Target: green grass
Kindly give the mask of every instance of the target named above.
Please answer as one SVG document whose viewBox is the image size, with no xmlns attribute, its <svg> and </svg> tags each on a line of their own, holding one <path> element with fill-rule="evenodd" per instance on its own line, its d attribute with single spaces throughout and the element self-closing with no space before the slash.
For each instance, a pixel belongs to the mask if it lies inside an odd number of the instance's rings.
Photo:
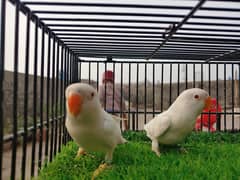
<svg viewBox="0 0 240 180">
<path fill-rule="evenodd" d="M 129 141 L 128 143 L 117 147 L 114 153 L 113 165 L 110 169 L 105 171 L 99 175 L 97 179 L 118 180 L 127 179 L 131 180 L 160 179 L 205 179 L 221 179 L 225 180 L 232 179 L 240 180 L 240 134 L 220 133 L 216 133 L 212 134 L 208 133 L 192 133 L 182 145 L 189 153 L 184 153 L 180 151 L 179 147 L 161 147 L 162 156 L 158 158 L 151 150 L 151 143 L 144 133 L 140 132 L 127 132 L 123 134 Z M 103 159 L 104 155 L 100 153 L 91 153 L 96 157 L 84 156 L 80 158 L 75 158 L 78 147 L 74 142 L 69 142 L 57 156 L 53 162 L 41 170 L 39 179 L 59 179 L 79 179 L 81 180 L 90 179 L 94 170 L 96 169 Z"/>
</svg>

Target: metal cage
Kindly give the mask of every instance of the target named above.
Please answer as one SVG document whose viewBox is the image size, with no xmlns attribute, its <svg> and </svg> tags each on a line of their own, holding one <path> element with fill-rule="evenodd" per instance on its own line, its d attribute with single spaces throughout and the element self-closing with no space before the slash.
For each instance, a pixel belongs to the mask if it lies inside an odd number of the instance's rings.
<svg viewBox="0 0 240 180">
<path fill-rule="evenodd" d="M 207 90 L 222 108 L 221 112 L 204 112 L 209 116 L 216 115 L 215 127 L 217 131 L 239 131 L 240 127 L 240 79 L 240 2 L 236 0 L 219 0 L 163 1 L 135 2 L 123 1 L 119 2 L 109 1 L 96 2 L 92 1 L 50 1 L 2 0 L 0 4 L 0 102 L 0 179 L 14 178 L 27 179 L 37 175 L 39 170 L 47 163 L 52 161 L 57 152 L 61 152 L 61 147 L 70 140 L 65 128 L 65 103 L 64 90 L 67 85 L 74 82 L 83 82 L 91 84 L 98 89 L 101 84 L 102 73 L 107 70 L 112 70 L 116 76 L 113 90 L 118 87 L 127 104 L 124 112 L 115 111 L 111 113 L 127 113 L 128 125 L 131 130 L 142 130 L 142 126 L 157 114 L 165 110 L 185 88 L 199 87 Z M 201 130 L 210 131 L 210 126 L 205 127 L 201 124 Z"/>
</svg>

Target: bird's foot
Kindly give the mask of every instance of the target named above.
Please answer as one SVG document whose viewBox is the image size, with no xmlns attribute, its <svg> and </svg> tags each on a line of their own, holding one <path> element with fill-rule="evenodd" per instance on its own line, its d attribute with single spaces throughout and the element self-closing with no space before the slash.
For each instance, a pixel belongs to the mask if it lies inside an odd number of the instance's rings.
<svg viewBox="0 0 240 180">
<path fill-rule="evenodd" d="M 158 140 L 156 140 L 156 139 L 152 141 L 152 151 L 154 151 L 159 158 L 161 154 L 160 153 L 159 145 Z"/>
<path fill-rule="evenodd" d="M 162 154 L 158 151 L 154 151 L 159 158 L 161 155 Z"/>
<path fill-rule="evenodd" d="M 180 147 L 180 152 L 184 154 L 188 154 L 188 152 L 184 147 Z"/>
<path fill-rule="evenodd" d="M 83 148 L 79 148 L 77 153 L 76 158 L 80 157 L 87 154 L 85 150 Z"/>
<path fill-rule="evenodd" d="M 94 158 L 94 156 L 88 153 L 82 148 L 80 147 L 78 150 L 76 157 L 77 158 L 79 158 L 86 155 L 87 156 L 92 157 L 90 158 Z"/>
<path fill-rule="evenodd" d="M 92 176 L 91 180 L 93 180 L 102 172 L 106 169 L 108 169 L 112 166 L 107 163 L 102 163 L 104 164 L 100 164 L 99 166 L 94 172 Z"/>
</svg>

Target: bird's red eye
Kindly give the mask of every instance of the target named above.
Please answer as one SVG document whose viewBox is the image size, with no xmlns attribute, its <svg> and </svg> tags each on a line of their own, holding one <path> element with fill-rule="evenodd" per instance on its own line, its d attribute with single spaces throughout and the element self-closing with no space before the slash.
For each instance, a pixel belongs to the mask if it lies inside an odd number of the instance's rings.
<svg viewBox="0 0 240 180">
<path fill-rule="evenodd" d="M 195 95 L 194 97 L 195 99 L 199 99 L 199 95 Z"/>
</svg>

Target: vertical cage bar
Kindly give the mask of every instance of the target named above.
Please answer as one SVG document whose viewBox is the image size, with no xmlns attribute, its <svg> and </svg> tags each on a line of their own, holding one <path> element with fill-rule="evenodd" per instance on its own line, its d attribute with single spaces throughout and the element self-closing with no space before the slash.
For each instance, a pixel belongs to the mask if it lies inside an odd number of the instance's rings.
<svg viewBox="0 0 240 180">
<path fill-rule="evenodd" d="M 49 121 L 50 115 L 49 117 L 50 110 L 49 112 L 50 107 L 49 109 L 50 103 L 50 75 L 51 59 L 51 39 L 50 30 L 48 33 L 48 47 L 47 64 L 47 76 L 46 99 L 46 138 L 45 155 L 45 160 L 48 161 L 49 159 L 48 155 L 50 154 L 48 154 L 49 148 Z"/>
<path fill-rule="evenodd" d="M 203 64 L 201 64 L 201 77 L 200 88 L 203 89 Z M 203 129 L 203 117 L 201 113 L 201 132 Z"/>
<path fill-rule="evenodd" d="M 76 72 L 75 77 L 76 75 L 77 82 L 79 82 L 79 78 L 78 74 L 79 74 L 78 61 L 78 57 L 76 57 Z"/>
<path fill-rule="evenodd" d="M 124 109 L 124 113 L 122 109 L 123 109 L 123 63 L 121 63 L 121 69 L 120 67 L 121 73 L 120 87 L 121 91 L 120 89 L 121 93 L 120 105 L 121 107 L 121 117 L 123 117 L 123 114 L 126 113 Z M 122 128 L 122 121 L 120 124 L 121 130 Z M 106 66 L 105 64 L 105 68 L 106 70 Z"/>
<path fill-rule="evenodd" d="M 88 77 L 88 83 L 91 84 L 91 62 L 89 62 L 89 67 L 88 74 L 89 72 Z"/>
<path fill-rule="evenodd" d="M 97 73 L 96 71 L 97 77 L 97 90 L 99 93 L 99 62 L 97 62 Z"/>
<path fill-rule="evenodd" d="M 131 97 L 131 63 L 129 63 L 129 77 L 128 92 L 128 98 L 129 96 L 128 101 L 128 116 L 127 127 L 131 128 L 130 127 L 130 105 L 131 99 L 130 101 Z M 125 121 L 124 122 L 125 124 Z"/>
<path fill-rule="evenodd" d="M 43 136 L 43 106 L 44 100 L 43 102 L 44 96 L 44 65 L 45 47 L 45 29 L 46 28 L 42 27 L 42 39 L 41 46 L 42 44 L 41 51 L 41 72 L 40 77 L 41 75 L 40 84 L 40 128 L 39 141 L 39 145 L 38 162 L 38 170 L 40 170 L 42 165 L 42 154 Z"/>
<path fill-rule="evenodd" d="M 5 18 L 6 4 L 6 0 L 2 0 L 0 3 L 0 179 L 2 179 L 2 167 L 3 149 L 3 136 L 4 136 L 3 132 L 4 126 L 3 113 L 3 89 L 4 71 L 4 65 L 5 47 Z"/>
<path fill-rule="evenodd" d="M 208 76 L 209 74 L 208 78 L 209 76 L 208 83 L 208 90 L 210 97 L 211 95 L 211 65 L 209 62 L 208 67 Z M 210 120 L 210 114 L 208 110 L 208 130 L 210 133 L 210 125 L 211 127 Z"/>
<path fill-rule="evenodd" d="M 64 93 L 63 94 L 64 88 L 63 84 L 64 78 L 63 71 L 64 57 L 65 57 L 64 55 L 65 49 L 63 45 L 61 47 L 61 59 L 60 76 L 60 117 L 59 134 L 59 141 L 58 152 L 60 152 L 62 143 L 63 131 L 64 125 L 63 121 L 64 123 L 64 118 L 63 109 L 64 103 L 63 99 Z"/>
<path fill-rule="evenodd" d="M 226 111 L 227 107 L 226 102 L 226 63 L 224 63 L 224 131 L 226 131 Z"/>
<path fill-rule="evenodd" d="M 75 82 L 79 82 L 79 78 L 78 75 L 79 71 L 78 73 L 77 59 L 78 59 L 76 55 L 74 57 L 74 67 L 75 71 L 74 72 Z"/>
<path fill-rule="evenodd" d="M 145 76 L 144 85 L 144 124 L 146 124 L 146 119 L 147 121 L 146 117 L 147 113 L 146 115 L 147 111 L 147 65 L 145 62 L 145 74 L 144 78 Z"/>
<path fill-rule="evenodd" d="M 104 108 L 106 111 L 106 106 L 107 100 L 106 93 L 107 95 L 106 91 L 107 87 L 105 82 L 103 85 L 104 85 Z M 107 68 L 107 63 L 103 64 L 106 66 L 104 66 L 105 70 L 104 72 L 106 72 Z M 102 78 L 103 78 L 103 77 L 102 76 Z M 122 106 L 121 107 L 122 109 Z"/>
<path fill-rule="evenodd" d="M 59 136 L 58 132 L 59 124 L 58 124 L 60 116 L 59 113 L 59 53 L 60 45 L 58 39 L 57 41 L 57 48 L 56 65 L 56 77 L 55 75 L 56 82 L 55 87 L 56 85 L 55 92 L 55 120 L 54 118 L 55 124 L 55 134 L 54 139 L 55 137 L 54 142 L 54 156 L 55 156 L 57 152 L 58 138 L 58 134 Z"/>
<path fill-rule="evenodd" d="M 51 109 L 50 107 L 51 111 L 51 131 L 50 148 L 50 162 L 52 161 L 53 157 L 54 140 L 54 126 L 55 122 L 54 124 L 55 119 L 54 114 L 54 110 L 55 94 L 55 53 L 56 55 L 55 49 L 55 45 L 56 45 L 55 41 L 56 39 L 54 35 L 53 37 L 52 58 L 52 75 L 51 79 L 52 77 L 51 84 Z"/>
<path fill-rule="evenodd" d="M 201 79 L 200 88 L 203 89 L 203 64 L 201 64 Z"/>
<path fill-rule="evenodd" d="M 76 62 L 76 57 L 74 53 L 73 55 L 73 60 L 72 64 L 73 70 L 72 74 L 73 78 L 74 82 L 73 80 L 74 83 L 77 82 L 77 78 L 76 73 L 77 73 Z M 91 67 L 91 66 L 90 65 L 90 67 Z M 89 78 L 90 78 L 90 77 L 89 76 Z M 89 81 L 90 83 L 90 80 Z"/>
<path fill-rule="evenodd" d="M 65 71 L 64 69 L 65 73 L 65 82 L 64 80 L 65 86 L 64 84 L 65 88 L 65 90 L 68 85 L 69 79 L 69 49 L 67 49 L 65 61 L 65 66 L 64 64 L 65 68 Z M 65 131 L 64 138 L 64 142 L 65 146 L 68 140 L 67 137 L 68 137 L 68 133 L 66 128 L 64 125 L 64 133 Z M 64 103 L 64 114 L 66 118 L 66 104 Z M 65 103 L 66 102 L 66 98 L 64 95 L 64 101 Z M 65 122 L 65 119 L 64 120 Z"/>
<path fill-rule="evenodd" d="M 131 109 L 132 113 L 132 130 L 135 131 L 136 131 L 136 113 L 134 108 Z M 134 88 L 132 88 L 132 95 L 134 98 Z M 132 99 L 133 103 L 134 101 L 134 99 Z M 129 127 L 128 125 L 128 129 L 131 129 Z M 132 104 L 134 107 L 134 103 Z M 136 86 L 135 87 L 136 89 Z M 128 120 L 129 122 L 129 119 Z"/>
<path fill-rule="evenodd" d="M 76 70 L 75 74 L 76 78 L 76 81 L 79 82 L 79 78 L 78 75 L 79 71 L 78 64 L 78 58 L 75 54 L 75 66 Z"/>
<path fill-rule="evenodd" d="M 26 41 L 25 58 L 25 72 L 24 89 L 24 128 L 23 141 L 22 152 L 23 150 L 22 160 L 21 171 L 22 171 L 21 175 L 21 179 L 25 179 L 26 163 L 27 144 L 28 130 L 28 99 L 29 75 L 29 52 L 30 34 L 30 14 L 28 11 L 27 15 L 26 32 Z"/>
<path fill-rule="evenodd" d="M 238 105 L 240 109 L 240 64 L 238 64 L 238 102 L 239 104 Z M 239 130 L 240 128 L 240 115 L 239 117 Z"/>
<path fill-rule="evenodd" d="M 231 115 L 232 119 L 232 131 L 234 131 L 235 124 L 234 123 L 235 118 L 234 117 L 234 102 L 235 104 L 234 100 L 235 94 L 234 87 L 235 89 L 234 84 L 234 65 L 233 63 L 231 69 L 232 83 L 231 82 L 232 86 L 231 89 L 232 87 L 232 103 L 231 110 L 232 112 L 231 113 L 232 117 Z"/>
<path fill-rule="evenodd" d="M 138 99 L 139 93 L 139 63 L 137 63 L 137 71 L 136 82 L 137 80 L 136 85 L 136 112 L 137 116 L 136 123 L 136 129 L 139 130 L 138 126 L 139 122 L 139 114 L 138 116 L 139 112 L 139 105 L 138 107 L 139 101 L 139 97 Z"/>
<path fill-rule="evenodd" d="M 197 87 L 196 86 L 196 73 L 195 75 L 196 71 L 196 67 L 195 69 L 196 64 L 193 64 L 193 88 Z"/>
<path fill-rule="evenodd" d="M 184 65 L 186 66 L 185 79 L 185 89 L 188 89 L 188 64 Z"/>
<path fill-rule="evenodd" d="M 75 54 L 75 66 L 76 70 L 75 74 L 76 78 L 76 81 L 79 82 L 79 77 L 78 76 L 79 72 L 78 63 L 78 58 Z"/>
<path fill-rule="evenodd" d="M 73 58 L 72 65 L 73 69 L 72 74 L 74 82 L 73 80 L 74 83 L 77 81 L 76 74 L 77 71 L 75 70 L 77 69 L 76 66 L 76 57 L 74 53 L 73 54 Z"/>
<path fill-rule="evenodd" d="M 77 71 L 76 69 L 77 73 L 76 71 L 77 82 L 79 82 L 79 76 L 78 75 L 80 70 L 78 65 L 79 63 L 78 64 L 79 60 L 79 59 L 76 55 L 76 67 Z"/>
<path fill-rule="evenodd" d="M 63 97 L 63 102 L 64 100 L 63 107 L 64 107 L 63 111 L 64 115 L 63 120 L 63 144 L 66 145 L 66 138 L 67 132 L 65 127 L 66 111 L 66 103 L 65 90 L 67 86 L 67 66 L 68 54 L 68 50 L 65 46 L 64 63 L 64 79 L 63 92 L 64 90 Z"/>
<path fill-rule="evenodd" d="M 68 53 L 67 68 L 67 72 L 68 70 L 67 76 L 68 76 L 67 80 L 67 84 L 68 86 L 71 82 L 71 62 L 72 58 L 71 60 L 72 55 L 71 50 L 68 49 Z M 70 136 L 67 132 L 66 135 L 66 143 L 70 141 Z"/>
<path fill-rule="evenodd" d="M 69 52 L 66 46 L 65 49 L 66 47 L 65 52 L 64 67 L 64 97 L 63 95 L 64 101 L 64 119 L 63 132 L 64 130 L 63 139 L 63 144 L 66 145 L 67 141 L 66 136 L 67 138 L 67 131 L 65 126 L 66 112 L 66 103 L 65 90 L 67 86 L 68 71 L 67 66 L 68 59 L 69 55 Z"/>
<path fill-rule="evenodd" d="M 218 105 L 220 104 L 219 101 L 219 82 L 218 78 L 219 72 L 218 74 L 219 68 L 218 70 L 219 65 L 217 63 L 216 66 L 216 95 L 217 107 L 217 111 L 216 118 L 217 116 L 216 126 L 216 130 L 219 131 L 221 130 L 221 114 L 218 114 L 222 112 L 218 112 Z"/>
<path fill-rule="evenodd" d="M 15 23 L 14 42 L 14 76 L 13 83 L 14 81 L 13 90 L 13 131 L 12 150 L 11 171 L 11 179 L 15 179 L 16 167 L 16 162 L 17 144 L 17 137 L 18 121 L 17 117 L 18 99 L 17 101 L 18 95 L 18 63 L 19 53 L 18 49 L 19 45 L 19 22 L 20 4 L 18 3 L 16 3 L 15 19 Z"/>
<path fill-rule="evenodd" d="M 69 65 L 69 83 L 72 83 L 73 82 L 72 75 L 72 67 L 73 57 L 72 52 L 70 52 L 70 56 Z"/>
<path fill-rule="evenodd" d="M 177 95 L 181 94 L 180 93 L 180 64 L 178 64 L 177 69 Z"/>
<path fill-rule="evenodd" d="M 70 75 L 69 73 L 70 80 L 69 78 L 69 83 L 70 85 L 73 81 L 72 75 L 73 67 L 73 63 L 72 65 L 73 59 L 73 55 L 71 51 L 70 54 L 69 65 L 69 69 Z"/>
<path fill-rule="evenodd" d="M 162 64 L 161 73 L 161 98 L 160 96 L 161 100 L 161 112 L 163 112 L 163 85 L 164 81 L 163 83 L 164 79 L 164 76 L 163 78 L 164 74 L 164 64 Z"/>
<path fill-rule="evenodd" d="M 76 57 L 74 53 L 72 56 L 73 57 L 72 60 L 73 58 L 72 65 L 72 75 L 73 83 L 77 82 L 76 71 L 76 65 L 75 67 L 76 63 Z"/>
<path fill-rule="evenodd" d="M 113 71 L 114 77 L 113 90 L 113 98 L 112 109 L 115 114 L 114 100 L 115 102 L 115 81 L 116 77 L 115 70 L 115 64 L 113 61 Z"/>
<path fill-rule="evenodd" d="M 208 87 L 209 95 L 211 95 L 211 65 L 209 62 L 208 67 L 208 79 L 209 77 L 208 82 Z"/>
<path fill-rule="evenodd" d="M 170 80 L 169 78 L 170 83 L 170 87 L 168 88 L 170 88 L 169 95 L 169 107 L 171 105 L 172 99 L 172 64 L 170 64 L 170 73 L 169 71 L 170 75 Z"/>
<path fill-rule="evenodd" d="M 69 85 L 72 81 L 71 80 L 71 66 L 72 58 L 72 54 L 70 50 L 69 49 L 69 53 L 68 66 L 68 73 L 69 71 L 68 78 L 68 83 Z"/>
<path fill-rule="evenodd" d="M 71 68 L 71 79 L 73 84 L 75 82 L 75 78 L 74 74 L 75 70 L 74 61 L 75 63 L 75 57 L 73 53 L 72 55 Z"/>
<path fill-rule="evenodd" d="M 80 78 L 79 75 L 81 70 L 79 64 L 81 63 L 78 63 L 82 60 L 78 57 L 77 62 L 78 74 L 77 73 L 78 78 L 78 82 L 80 82 Z"/>
<path fill-rule="evenodd" d="M 69 84 L 70 72 L 69 66 L 70 58 L 70 51 L 68 47 L 67 49 L 66 60 L 65 69 L 66 67 L 65 72 L 66 70 L 65 75 L 66 73 L 65 77 L 66 75 L 65 86 L 65 90 L 66 88 Z M 68 133 L 66 127 L 65 128 L 65 133 L 66 131 L 65 138 L 65 145 L 68 141 Z M 65 108 L 65 111 L 64 112 L 66 117 L 66 104 L 64 104 Z M 64 95 L 65 100 L 66 102 L 66 98 Z"/>
<path fill-rule="evenodd" d="M 72 52 L 71 53 L 70 59 L 71 57 L 70 66 L 70 73 L 71 71 L 70 76 L 71 81 L 69 82 L 73 83 L 74 82 L 74 78 L 73 74 L 74 70 L 74 56 Z"/>
<path fill-rule="evenodd" d="M 68 63 L 69 69 L 69 80 L 68 84 L 71 84 L 73 82 L 72 75 L 72 69 L 73 55 L 71 51 L 70 50 L 69 63 L 68 61 L 69 65 Z M 68 133 L 67 135 L 67 141 L 69 142 L 71 139 L 70 135 Z"/>
<path fill-rule="evenodd" d="M 152 92 L 153 96 L 152 95 L 153 101 L 153 117 L 155 117 L 155 65 L 153 62 L 152 66 L 153 64 L 153 88 Z"/>
<path fill-rule="evenodd" d="M 65 85 L 64 84 L 66 90 L 67 87 L 69 82 L 69 68 L 68 64 L 69 60 L 69 50 L 67 47 L 66 51 L 67 51 L 66 55 L 65 64 L 65 83 L 64 81 Z M 67 143 L 67 139 L 68 133 L 66 127 L 64 126 L 65 133 L 64 137 L 64 141 L 65 145 Z M 64 114 L 66 118 L 66 103 L 64 103 Z M 66 102 L 66 98 L 64 94 L 64 102 Z M 65 122 L 65 119 L 64 120 Z"/>
<path fill-rule="evenodd" d="M 83 81 L 82 80 L 81 73 L 81 67 L 82 63 L 80 59 L 80 63 L 79 61 L 78 66 L 79 72 L 78 70 L 79 82 Z"/>
<path fill-rule="evenodd" d="M 35 160 L 36 142 L 37 118 L 37 79 L 38 65 L 37 67 L 38 61 L 38 24 L 39 24 L 38 20 L 36 20 L 35 25 L 35 37 L 34 54 L 34 71 L 33 94 L 33 124 L 32 141 L 32 153 L 31 170 L 31 176 L 33 177 L 35 173 Z"/>
<path fill-rule="evenodd" d="M 74 63 L 75 71 L 74 72 L 75 82 L 78 82 L 78 73 L 77 60 L 78 59 L 76 55 L 74 55 Z M 90 79 L 91 77 L 91 72 L 90 74 Z M 91 65 L 90 68 L 91 70 Z M 91 83 L 91 78 L 90 81 Z"/>
</svg>

